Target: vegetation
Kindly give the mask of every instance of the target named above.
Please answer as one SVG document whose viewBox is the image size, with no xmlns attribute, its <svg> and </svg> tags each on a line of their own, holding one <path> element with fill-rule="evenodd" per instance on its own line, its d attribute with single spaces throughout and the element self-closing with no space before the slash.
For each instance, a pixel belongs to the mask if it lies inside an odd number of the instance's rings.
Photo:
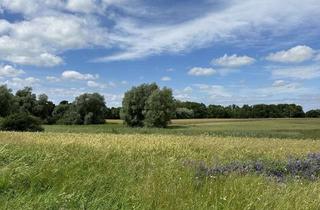
<svg viewBox="0 0 320 210">
<path fill-rule="evenodd" d="M 234 105 L 226 106 L 226 107 L 219 105 L 211 105 L 207 106 L 203 103 L 191 102 L 184 102 L 176 101 L 176 111 L 175 118 L 180 119 L 205 118 L 236 118 L 240 119 L 251 118 L 301 118 L 306 116 L 301 106 L 293 104 L 276 104 L 278 105 L 270 104 L 272 105 L 261 104 L 249 106 L 250 105 L 244 105 L 241 107 Z"/>
<path fill-rule="evenodd" d="M 150 127 L 166 127 L 169 122 L 170 121 L 173 109 L 173 98 L 171 89 L 163 88 L 162 90 L 154 83 L 152 84 L 143 84 L 139 86 L 135 87 L 130 90 L 126 92 L 123 100 L 121 113 L 121 117 L 124 121 L 125 124 L 131 127 L 141 127 L 145 126 Z"/>
<path fill-rule="evenodd" d="M 246 162 L 252 160 L 259 160 L 263 162 L 274 161 L 285 161 L 289 158 L 304 158 L 307 154 L 319 152 L 320 148 L 320 141 L 308 140 L 285 140 L 261 138 L 235 137 L 189 136 L 148 134 L 102 134 L 48 133 L 0 133 L 0 209 L 147 209 L 282 209 L 319 209 L 320 180 L 310 181 L 306 179 L 290 179 L 283 183 L 279 183 L 276 179 L 267 177 L 252 173 L 241 175 L 235 173 L 197 178 L 197 168 L 191 167 L 184 163 L 192 161 L 202 161 L 208 166 L 224 164 L 228 165 L 235 161 Z"/>
<path fill-rule="evenodd" d="M 101 133 L 124 134 L 157 134 L 166 135 L 189 136 L 197 136 L 201 135 L 227 137 L 246 137 L 269 138 L 279 138 L 284 139 L 288 138 L 295 139 L 317 139 L 320 135 L 320 119 L 309 119 L 304 118 L 300 119 L 195 119 L 173 120 L 167 129 L 153 128 L 131 128 L 123 125 L 121 120 L 107 120 L 107 124 L 101 125 L 92 125 L 84 126 L 74 125 L 70 126 L 50 125 L 45 126 L 45 130 L 48 132 L 63 133 Z"/>
<path fill-rule="evenodd" d="M 0 126 L 0 130 L 9 131 L 25 131 L 34 132 L 41 131 L 45 130 L 41 127 L 41 122 L 37 118 L 32 116 L 25 113 L 20 113 L 16 114 L 13 114 L 8 116 L 2 120 Z"/>
<path fill-rule="evenodd" d="M 320 109 L 315 109 L 317 110 L 311 110 L 307 112 L 306 113 L 306 117 L 313 118 L 320 118 Z"/>
</svg>

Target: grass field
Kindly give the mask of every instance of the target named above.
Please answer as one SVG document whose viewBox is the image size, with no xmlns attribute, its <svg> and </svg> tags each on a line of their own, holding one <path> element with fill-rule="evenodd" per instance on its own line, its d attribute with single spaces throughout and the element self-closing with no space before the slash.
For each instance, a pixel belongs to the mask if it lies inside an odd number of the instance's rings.
<svg viewBox="0 0 320 210">
<path fill-rule="evenodd" d="M 302 157 L 309 153 L 320 151 L 320 120 L 304 119 L 280 119 L 276 120 L 198 120 L 176 121 L 167 129 L 132 129 L 124 127 L 116 121 L 109 121 L 107 125 L 87 126 L 46 126 L 46 133 L 18 133 L 0 132 L 0 209 L 236 209 L 320 209 L 320 180 L 313 181 L 293 178 L 282 183 L 270 177 L 254 174 L 233 174 L 208 177 L 197 177 L 197 168 L 185 163 L 203 161 L 206 165 L 225 164 L 235 161 L 259 160 L 264 161 L 285 161 L 290 157 Z"/>
<path fill-rule="evenodd" d="M 191 135 L 195 136 L 200 135 L 216 136 L 257 137 L 280 138 L 309 139 L 316 139 L 320 137 L 320 119 L 230 119 L 198 119 L 193 120 L 174 120 L 168 129 L 130 128 L 123 126 L 121 120 L 108 120 L 106 125 L 73 126 L 55 125 L 45 126 L 46 132 L 71 133 L 103 133 L 126 134 L 133 134 L 140 133 L 138 134 L 186 135 Z"/>
</svg>

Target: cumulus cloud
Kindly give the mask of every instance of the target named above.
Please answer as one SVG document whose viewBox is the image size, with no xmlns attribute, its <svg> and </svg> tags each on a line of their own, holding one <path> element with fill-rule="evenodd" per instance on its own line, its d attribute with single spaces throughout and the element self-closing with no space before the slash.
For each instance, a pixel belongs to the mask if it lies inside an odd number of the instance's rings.
<svg viewBox="0 0 320 210">
<path fill-rule="evenodd" d="M 5 21 L 0 21 L 0 60 L 8 61 L 19 64 L 50 67 L 59 65 L 63 63 L 63 58 L 58 55 L 67 50 L 89 48 L 93 46 L 106 46 L 107 42 L 107 34 L 106 29 L 101 28 L 95 18 L 83 17 L 67 14 L 61 14 L 59 15 L 52 15 L 36 17 L 29 20 L 19 21 L 12 23 Z"/>
<path fill-rule="evenodd" d="M 315 52 L 316 51 L 311 48 L 307 46 L 303 45 L 299 45 L 297 46 L 292 48 L 288 50 L 285 50 L 274 53 L 269 54 L 266 58 L 269 61 L 285 63 L 299 63 L 310 60 L 314 57 Z"/>
<path fill-rule="evenodd" d="M 199 67 L 195 67 L 191 69 L 188 72 L 189 75 L 194 76 L 208 76 L 212 75 L 216 73 L 216 72 L 217 71 L 212 68 L 205 68 Z"/>
<path fill-rule="evenodd" d="M 94 80 L 98 78 L 100 76 L 96 75 L 88 74 L 83 74 L 79 72 L 71 70 L 67 70 L 69 71 L 65 71 L 62 73 L 62 77 L 63 79 L 76 80 Z"/>
<path fill-rule="evenodd" d="M 165 76 L 161 78 L 161 81 L 171 81 L 172 80 L 171 77 Z"/>
<path fill-rule="evenodd" d="M 3 65 L 5 66 L 0 66 L 0 77 L 16 77 L 20 75 L 26 73 L 23 70 L 19 69 L 16 68 L 10 65 Z"/>
<path fill-rule="evenodd" d="M 284 68 L 277 68 L 272 70 L 272 76 L 275 78 L 282 78 L 301 79 L 303 80 L 308 79 L 312 79 L 320 77 L 320 66 L 316 65 L 310 65 L 308 66 L 299 66 Z"/>
<path fill-rule="evenodd" d="M 224 67 L 233 68 L 242 66 L 249 65 L 255 62 L 255 59 L 251 57 L 247 56 L 237 56 L 236 54 L 229 56 L 226 53 L 224 56 L 216 59 L 213 59 L 211 62 L 212 64 L 217 65 Z"/>
</svg>

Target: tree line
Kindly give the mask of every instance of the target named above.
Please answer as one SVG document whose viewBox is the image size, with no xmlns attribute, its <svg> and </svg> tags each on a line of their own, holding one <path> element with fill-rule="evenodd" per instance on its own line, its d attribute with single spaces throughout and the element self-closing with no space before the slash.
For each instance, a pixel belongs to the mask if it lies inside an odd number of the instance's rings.
<svg viewBox="0 0 320 210">
<path fill-rule="evenodd" d="M 42 130 L 40 124 L 60 124 L 69 125 L 76 124 L 80 125 L 97 124 L 105 123 L 105 119 L 123 119 L 125 124 L 132 127 L 139 127 L 143 126 L 152 127 L 166 127 L 171 119 L 213 118 L 290 118 L 313 117 L 320 117 L 320 110 L 311 110 L 305 113 L 300 105 L 292 104 L 269 104 L 245 105 L 241 106 L 235 105 L 226 106 L 216 105 L 206 105 L 202 103 L 186 101 L 185 102 L 174 99 L 171 88 L 160 88 L 156 83 L 151 84 L 143 84 L 137 87 L 133 87 L 125 93 L 122 103 L 122 107 L 116 107 L 108 108 L 104 97 L 98 93 L 86 93 L 76 97 L 73 102 L 63 101 L 56 105 L 48 99 L 48 96 L 44 94 L 37 95 L 32 92 L 32 88 L 28 87 L 18 91 L 14 94 L 11 89 L 4 85 L 0 86 L 0 121 L 2 130 Z M 35 126 L 27 129 L 23 128 L 28 127 L 31 120 Z M 17 128 L 17 122 L 21 123 Z"/>
</svg>

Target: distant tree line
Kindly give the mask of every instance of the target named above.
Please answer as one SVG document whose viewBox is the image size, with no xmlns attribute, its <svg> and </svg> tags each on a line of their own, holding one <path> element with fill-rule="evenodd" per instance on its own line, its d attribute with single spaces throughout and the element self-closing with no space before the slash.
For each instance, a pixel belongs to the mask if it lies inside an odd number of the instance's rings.
<svg viewBox="0 0 320 210">
<path fill-rule="evenodd" d="M 294 104 L 274 104 L 266 105 L 268 104 L 246 105 L 241 106 L 235 105 L 224 106 L 220 105 L 206 105 L 202 103 L 188 101 L 184 102 L 177 100 L 173 102 L 174 107 L 174 111 L 170 114 L 172 119 L 181 119 L 222 118 L 236 118 L 240 119 L 251 118 L 311 118 L 320 118 L 320 109 L 312 110 L 304 112 L 302 107 L 298 105 Z M 120 119 L 121 108 L 121 107 L 108 109 L 107 119 Z"/>
<path fill-rule="evenodd" d="M 213 118 L 299 118 L 303 117 L 320 118 L 320 110 L 311 110 L 305 113 L 300 105 L 292 104 L 270 104 L 244 105 L 240 107 L 236 105 L 225 106 L 217 105 L 206 105 L 202 103 L 188 101 L 184 102 L 174 99 L 172 93 L 171 89 L 165 88 L 161 89 L 154 83 L 151 84 L 144 84 L 134 87 L 126 92 L 122 103 L 122 107 L 117 107 L 107 108 L 104 97 L 98 93 L 86 93 L 76 97 L 73 102 L 63 101 L 56 105 L 51 101 L 48 100 L 48 96 L 44 94 L 37 95 L 32 92 L 32 88 L 28 87 L 18 91 L 14 94 L 11 89 L 4 85 L 0 86 L 0 129 L 5 130 L 13 130 L 42 131 L 41 124 L 60 124 L 69 125 L 76 124 L 81 125 L 105 123 L 105 119 L 123 119 L 125 124 L 132 127 L 139 127 L 143 126 L 152 127 L 166 127 L 171 119 Z"/>
<path fill-rule="evenodd" d="M 202 103 L 192 102 L 186 102 L 176 101 L 176 112 L 174 118 L 179 119 L 202 118 L 296 118 L 311 117 L 309 112 L 305 113 L 302 107 L 298 105 L 294 104 L 274 104 L 266 105 L 268 104 L 246 105 L 241 106 L 235 105 L 226 106 L 216 105 L 206 105 Z M 315 114 L 314 117 L 320 117 L 320 116 Z"/>
</svg>

